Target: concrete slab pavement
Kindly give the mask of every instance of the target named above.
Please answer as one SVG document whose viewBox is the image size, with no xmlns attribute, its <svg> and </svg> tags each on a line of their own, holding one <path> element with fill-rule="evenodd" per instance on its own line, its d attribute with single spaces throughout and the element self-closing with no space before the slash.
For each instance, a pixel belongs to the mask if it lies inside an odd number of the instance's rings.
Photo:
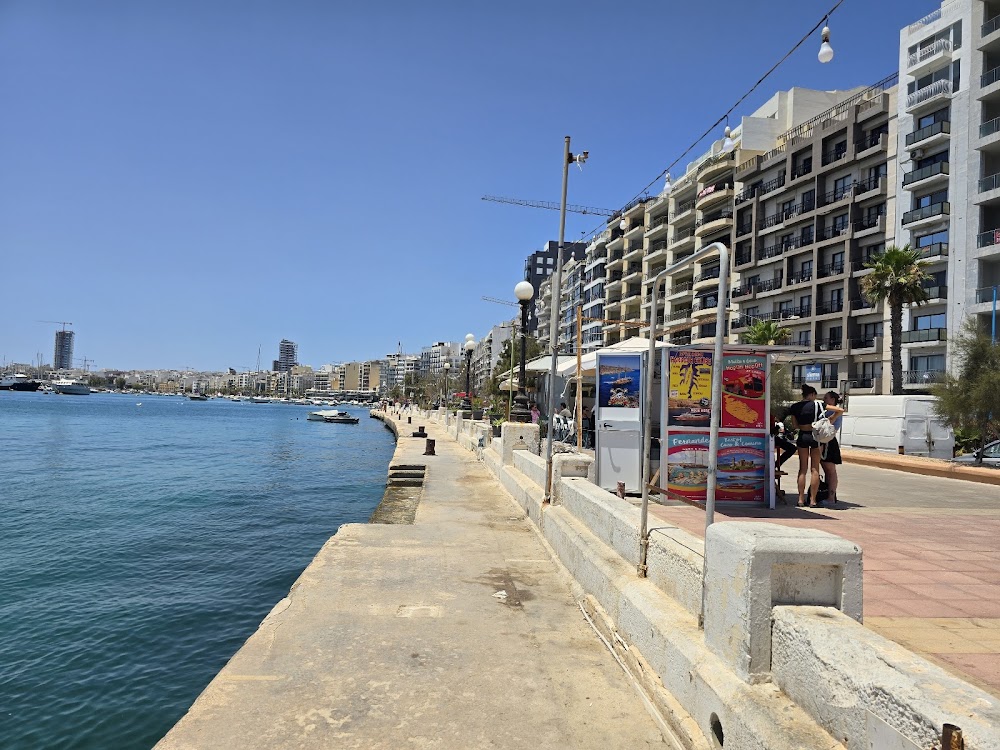
<svg viewBox="0 0 1000 750">
<path fill-rule="evenodd" d="M 281 602 L 157 747 L 163 750 L 198 748 L 396 748 L 401 746 L 475 748 L 585 748 L 665 746 L 660 730 L 627 677 L 587 623 L 572 594 L 572 584 L 524 516 L 475 457 L 451 440 L 437 439 L 437 457 L 423 457 L 424 439 L 400 438 L 393 463 L 427 464 L 426 478 L 414 525 L 348 525 L 331 538 Z M 430 437 L 440 437 L 437 427 L 428 425 Z"/>
<path fill-rule="evenodd" d="M 805 509 L 779 505 L 776 511 L 728 506 L 717 509 L 716 521 L 758 520 L 828 531 L 860 545 L 864 551 L 864 613 L 866 626 L 928 658 L 962 678 L 1000 697 L 1000 487 L 853 464 L 841 466 L 839 496 L 842 502 L 835 508 Z M 675 501 L 651 506 L 651 516 L 659 521 L 704 536 L 704 511 Z M 786 490 L 794 486 L 794 475 L 784 481 Z M 785 468 L 796 470 L 795 458 Z"/>
</svg>

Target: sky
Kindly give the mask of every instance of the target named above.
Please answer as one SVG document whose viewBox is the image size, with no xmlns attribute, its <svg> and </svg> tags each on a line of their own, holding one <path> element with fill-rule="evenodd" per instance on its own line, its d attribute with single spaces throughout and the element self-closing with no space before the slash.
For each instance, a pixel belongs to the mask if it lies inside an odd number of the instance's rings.
<svg viewBox="0 0 1000 750">
<path fill-rule="evenodd" d="M 679 2 L 636 0 L 627 5 L 587 0 L 370 2 L 221 0 L 0 0 L 0 300 L 0 362 L 52 361 L 54 321 L 70 321 L 76 333 L 75 357 L 93 360 L 92 368 L 250 369 L 276 358 L 280 338 L 295 340 L 305 364 L 370 359 L 472 334 L 478 338 L 515 311 L 480 297 L 511 299 L 527 255 L 558 236 L 559 212 L 482 202 L 483 194 L 558 202 L 565 135 L 591 156 L 584 169 L 570 172 L 568 202 L 615 209 L 632 199 L 738 99 L 834 5 L 836 0 Z M 897 69 L 899 29 L 939 7 L 937 0 L 845 0 L 829 20 L 836 59 L 826 66 L 817 63 L 818 31 L 736 111 L 746 116 L 778 90 L 796 86 L 835 90 L 874 83 Z M 595 215 L 568 215 L 565 239 L 576 240 L 601 225 Z"/>
</svg>

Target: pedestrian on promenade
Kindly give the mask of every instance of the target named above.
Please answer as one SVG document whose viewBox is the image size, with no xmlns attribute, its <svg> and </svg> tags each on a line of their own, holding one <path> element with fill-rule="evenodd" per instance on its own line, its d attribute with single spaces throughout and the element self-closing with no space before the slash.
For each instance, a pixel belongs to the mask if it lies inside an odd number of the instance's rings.
<svg viewBox="0 0 1000 750">
<path fill-rule="evenodd" d="M 530 406 L 531 422 L 538 425 L 540 418 L 540 412 L 536 402 L 532 402 Z"/>
<path fill-rule="evenodd" d="M 809 500 L 809 507 L 817 507 L 817 495 L 819 487 L 820 446 L 812 433 L 812 424 L 823 415 L 823 407 L 817 400 L 817 390 L 808 384 L 802 384 L 802 400 L 792 405 L 789 411 L 795 426 L 799 431 L 796 443 L 799 460 L 799 468 L 797 477 L 798 495 L 798 507 L 804 507 L 808 474 Z"/>
<path fill-rule="evenodd" d="M 821 462 L 828 488 L 829 504 L 837 503 L 838 467 L 842 462 L 840 447 L 836 436 L 821 447 Z M 839 405 L 840 401 L 839 394 L 832 390 L 824 395 L 825 415 L 839 432 L 844 409 Z"/>
<path fill-rule="evenodd" d="M 594 449 L 594 418 L 590 406 L 584 406 L 582 412 L 583 442 L 585 448 L 590 449 Z"/>
<path fill-rule="evenodd" d="M 573 413 L 569 410 L 565 402 L 560 402 L 560 408 L 559 415 L 567 419 L 571 419 L 573 417 Z"/>
<path fill-rule="evenodd" d="M 782 465 L 794 455 L 796 454 L 797 446 L 786 434 L 783 423 L 772 413 L 771 416 L 772 426 L 771 433 L 774 438 L 776 447 L 781 453 L 777 460 L 776 468 L 780 469 Z"/>
</svg>

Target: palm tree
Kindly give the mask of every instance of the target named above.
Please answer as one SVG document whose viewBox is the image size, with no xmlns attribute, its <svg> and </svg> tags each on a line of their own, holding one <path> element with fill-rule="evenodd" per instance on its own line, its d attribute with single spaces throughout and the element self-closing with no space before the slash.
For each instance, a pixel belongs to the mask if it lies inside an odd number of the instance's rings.
<svg viewBox="0 0 1000 750">
<path fill-rule="evenodd" d="M 778 345 L 786 343 L 791 337 L 790 330 L 781 326 L 778 322 L 758 319 L 751 324 L 743 335 L 743 340 L 745 344 L 768 345 Z"/>
<path fill-rule="evenodd" d="M 903 394 L 903 375 L 901 346 L 902 342 L 902 308 L 905 303 L 919 305 L 928 300 L 925 284 L 931 278 L 924 270 L 926 263 L 919 260 L 920 251 L 911 249 L 909 245 L 900 248 L 892 244 L 883 252 L 874 255 L 865 267 L 873 271 L 861 280 L 861 291 L 868 300 L 877 305 L 888 302 L 890 311 L 891 359 L 891 395 Z"/>
</svg>

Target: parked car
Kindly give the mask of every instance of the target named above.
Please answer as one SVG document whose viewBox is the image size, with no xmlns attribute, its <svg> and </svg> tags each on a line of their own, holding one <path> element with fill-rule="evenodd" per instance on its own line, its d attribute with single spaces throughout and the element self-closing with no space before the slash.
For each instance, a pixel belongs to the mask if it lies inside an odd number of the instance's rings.
<svg viewBox="0 0 1000 750">
<path fill-rule="evenodd" d="M 983 456 L 982 465 L 1000 469 L 1000 439 L 987 444 L 982 450 Z M 968 464 L 975 464 L 979 451 L 974 452 L 954 458 L 953 461 L 957 463 Z"/>
</svg>

